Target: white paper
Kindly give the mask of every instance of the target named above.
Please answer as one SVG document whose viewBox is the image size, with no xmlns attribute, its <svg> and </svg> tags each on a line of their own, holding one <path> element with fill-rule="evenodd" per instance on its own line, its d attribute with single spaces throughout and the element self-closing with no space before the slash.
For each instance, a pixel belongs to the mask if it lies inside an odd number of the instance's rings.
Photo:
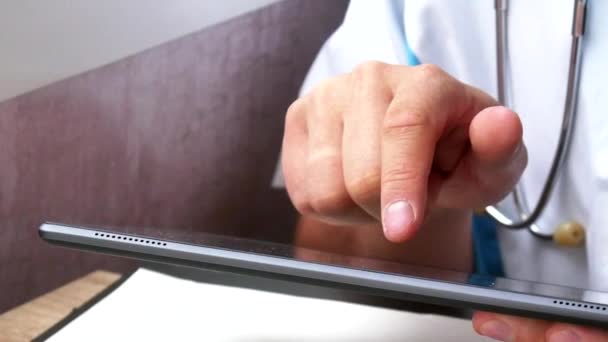
<svg viewBox="0 0 608 342">
<path fill-rule="evenodd" d="M 418 314 L 395 310 L 321 299 L 314 299 L 247 289 L 193 282 L 146 270 L 141 268 L 116 290 L 52 337 L 51 341 L 264 341 L 489 341 L 474 334 L 470 321 L 439 316 Z"/>
</svg>

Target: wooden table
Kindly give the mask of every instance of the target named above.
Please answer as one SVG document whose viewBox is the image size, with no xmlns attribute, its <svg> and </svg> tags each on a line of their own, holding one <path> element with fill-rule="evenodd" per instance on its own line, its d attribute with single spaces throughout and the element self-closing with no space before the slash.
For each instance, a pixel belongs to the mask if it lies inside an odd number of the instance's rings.
<svg viewBox="0 0 608 342">
<path fill-rule="evenodd" d="M 55 290 L 43 295 L 0 315 L 0 341 L 30 341 L 39 336 L 77 309 L 81 307 L 121 278 L 120 274 L 104 271 L 95 271 L 79 279 L 73 281 Z"/>
</svg>

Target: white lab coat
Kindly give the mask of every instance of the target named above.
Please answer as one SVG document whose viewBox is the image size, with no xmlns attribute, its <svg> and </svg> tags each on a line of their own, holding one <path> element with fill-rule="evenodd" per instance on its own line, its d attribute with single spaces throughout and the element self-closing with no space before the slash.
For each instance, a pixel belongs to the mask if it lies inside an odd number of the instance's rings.
<svg viewBox="0 0 608 342">
<path fill-rule="evenodd" d="M 608 18 L 608 1 L 589 1 L 579 97 L 577 125 L 569 158 L 548 206 L 538 225 L 551 232 L 558 223 L 571 218 L 583 223 L 588 231 L 586 248 L 563 248 L 534 238 L 525 230 L 515 231 L 499 230 L 500 243 L 508 277 L 608 291 L 608 205 L 608 88 L 601 82 L 608 82 L 608 27 L 603 19 Z M 367 60 L 377 60 L 395 64 L 407 64 L 405 52 L 406 41 L 420 62 L 436 64 L 460 80 L 480 88 L 491 94 L 496 94 L 496 70 L 494 0 L 386 0 L 380 1 L 352 0 L 343 23 L 322 48 L 303 85 L 302 92 L 306 92 L 323 79 L 352 70 L 355 65 Z M 570 34 L 573 6 L 572 1 L 538 0 L 510 0 L 508 20 L 509 26 L 508 36 L 509 60 L 511 69 L 509 86 L 514 110 L 520 114 L 524 125 L 524 139 L 529 152 L 529 163 L 522 180 L 530 205 L 536 203 L 553 157 L 564 107 L 570 47 Z"/>
</svg>

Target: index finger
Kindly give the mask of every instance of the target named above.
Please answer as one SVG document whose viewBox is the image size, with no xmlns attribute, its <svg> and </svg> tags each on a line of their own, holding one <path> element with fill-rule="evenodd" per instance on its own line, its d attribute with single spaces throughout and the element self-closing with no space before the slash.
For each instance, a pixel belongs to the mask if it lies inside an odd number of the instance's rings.
<svg viewBox="0 0 608 342">
<path fill-rule="evenodd" d="M 452 126 L 467 124 L 477 112 L 483 108 L 496 104 L 495 100 L 487 94 L 456 80 L 436 67 L 425 65 L 403 75 L 393 75 L 394 89 L 395 95 L 384 117 L 381 141 L 381 199 L 383 228 L 386 239 L 395 242 L 403 242 L 412 238 L 422 223 L 425 216 L 429 178 L 435 177 L 431 173 L 436 144 L 443 133 Z M 399 82 L 399 77 L 410 78 L 408 82 Z M 411 89 L 400 89 L 403 84 L 407 85 Z"/>
</svg>

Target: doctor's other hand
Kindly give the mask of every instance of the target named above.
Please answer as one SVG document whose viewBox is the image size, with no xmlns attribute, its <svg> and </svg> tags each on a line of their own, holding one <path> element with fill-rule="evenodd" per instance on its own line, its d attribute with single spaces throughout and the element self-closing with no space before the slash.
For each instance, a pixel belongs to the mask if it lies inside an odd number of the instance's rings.
<svg viewBox="0 0 608 342">
<path fill-rule="evenodd" d="M 473 323 L 474 329 L 480 334 L 501 341 L 514 341 L 529 342 L 543 341 L 552 342 L 608 342 L 608 331 L 569 324 L 544 321 L 484 312 L 476 312 L 473 318 Z"/>
<path fill-rule="evenodd" d="M 522 141 L 522 126 L 517 114 L 499 105 L 494 98 L 478 89 L 460 82 L 432 64 L 413 67 L 392 65 L 376 62 L 365 62 L 351 72 L 325 81 L 290 106 L 286 116 L 282 161 L 285 183 L 292 202 L 301 213 L 331 224 L 354 225 L 382 222 L 385 237 L 392 242 L 403 242 L 412 238 L 425 220 L 426 215 L 436 209 L 463 209 L 480 208 L 503 198 L 515 185 L 527 163 L 527 153 Z"/>
</svg>

